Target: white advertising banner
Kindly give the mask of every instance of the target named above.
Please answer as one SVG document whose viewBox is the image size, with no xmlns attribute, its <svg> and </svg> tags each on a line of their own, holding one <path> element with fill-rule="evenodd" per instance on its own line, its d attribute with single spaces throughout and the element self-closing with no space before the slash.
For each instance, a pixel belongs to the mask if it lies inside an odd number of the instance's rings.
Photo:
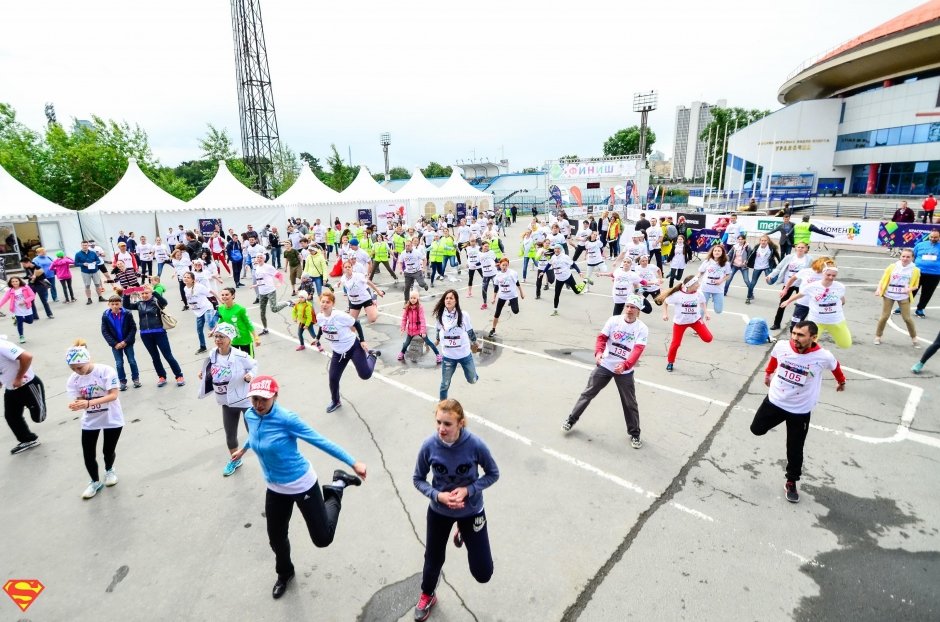
<svg viewBox="0 0 940 622">
<path fill-rule="evenodd" d="M 640 160 L 614 160 L 610 161 L 586 162 L 567 162 L 563 163 L 555 162 L 549 166 L 549 178 L 551 182 L 555 183 L 589 179 L 606 178 L 630 178 L 636 175 Z"/>
</svg>

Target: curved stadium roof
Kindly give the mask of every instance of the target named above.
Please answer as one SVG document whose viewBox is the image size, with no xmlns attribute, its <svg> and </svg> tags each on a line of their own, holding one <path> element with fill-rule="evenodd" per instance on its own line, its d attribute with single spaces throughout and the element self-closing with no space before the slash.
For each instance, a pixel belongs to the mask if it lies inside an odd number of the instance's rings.
<svg viewBox="0 0 940 622">
<path fill-rule="evenodd" d="M 779 89 L 778 100 L 785 105 L 804 100 L 832 97 L 871 84 L 898 77 L 940 68 L 940 0 L 931 0 L 835 48 L 805 62 L 793 72 Z"/>
</svg>

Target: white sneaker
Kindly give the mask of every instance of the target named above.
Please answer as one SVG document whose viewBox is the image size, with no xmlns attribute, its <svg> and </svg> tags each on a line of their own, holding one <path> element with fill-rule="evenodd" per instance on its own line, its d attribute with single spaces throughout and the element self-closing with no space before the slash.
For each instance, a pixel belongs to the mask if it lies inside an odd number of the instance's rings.
<svg viewBox="0 0 940 622">
<path fill-rule="evenodd" d="M 113 469 L 106 471 L 106 473 L 104 481 L 104 485 L 110 487 L 116 485 L 119 481 L 118 477 Z"/>
<path fill-rule="evenodd" d="M 90 499 L 94 497 L 104 486 L 100 482 L 94 481 L 89 483 L 87 487 L 84 491 L 82 495 L 82 499 Z"/>
</svg>

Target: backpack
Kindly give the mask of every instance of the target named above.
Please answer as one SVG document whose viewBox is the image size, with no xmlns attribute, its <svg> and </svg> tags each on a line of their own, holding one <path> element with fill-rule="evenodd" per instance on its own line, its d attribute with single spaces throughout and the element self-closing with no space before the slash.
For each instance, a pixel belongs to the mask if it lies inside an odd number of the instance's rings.
<svg viewBox="0 0 940 622">
<path fill-rule="evenodd" d="M 754 318 L 749 321 L 745 331 L 745 342 L 750 345 L 760 345 L 770 342 L 770 332 L 767 322 L 762 318 Z"/>
<path fill-rule="evenodd" d="M 678 236 L 678 229 L 673 225 L 671 224 L 667 226 L 666 233 L 666 237 L 671 241 L 675 241 Z"/>
</svg>

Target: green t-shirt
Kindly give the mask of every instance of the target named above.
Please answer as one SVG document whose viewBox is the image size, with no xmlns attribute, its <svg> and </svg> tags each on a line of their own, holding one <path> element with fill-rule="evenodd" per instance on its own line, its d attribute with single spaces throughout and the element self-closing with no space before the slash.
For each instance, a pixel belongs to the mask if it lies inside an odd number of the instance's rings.
<svg viewBox="0 0 940 622">
<path fill-rule="evenodd" d="M 238 331 L 238 335 L 231 341 L 235 345 L 248 345 L 252 344 L 252 332 L 254 332 L 254 327 L 245 308 L 238 304 L 234 304 L 230 309 L 221 303 L 217 310 L 219 317 L 219 321 L 234 325 Z"/>
<path fill-rule="evenodd" d="M 287 261 L 290 267 L 298 267 L 300 264 L 300 257 L 298 252 L 294 249 L 290 249 L 284 252 L 284 257 Z"/>
</svg>

